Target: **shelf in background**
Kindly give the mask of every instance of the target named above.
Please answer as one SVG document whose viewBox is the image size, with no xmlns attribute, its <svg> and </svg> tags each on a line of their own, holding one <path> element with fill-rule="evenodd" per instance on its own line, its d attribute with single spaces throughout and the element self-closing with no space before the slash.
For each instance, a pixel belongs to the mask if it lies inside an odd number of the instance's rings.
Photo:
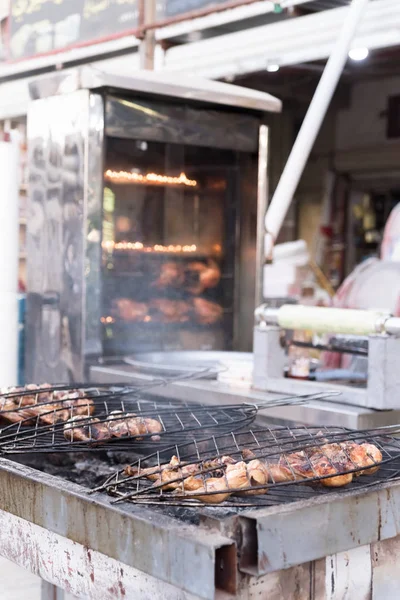
<svg viewBox="0 0 400 600">
<path fill-rule="evenodd" d="M 101 326 L 105 328 L 114 328 L 119 330 L 124 329 L 133 329 L 145 331 L 149 331 L 154 330 L 159 331 L 163 329 L 174 330 L 174 329 L 197 330 L 208 330 L 216 328 L 222 328 L 224 324 L 223 321 L 223 317 L 213 323 L 200 323 L 193 321 L 170 321 L 154 320 L 146 322 L 140 321 L 131 321 L 117 320 L 111 323 L 101 323 Z M 224 314 L 231 311 L 226 310 Z"/>
<path fill-rule="evenodd" d="M 200 259 L 213 259 L 219 261 L 221 260 L 222 256 L 220 253 L 214 252 L 209 253 L 197 251 L 189 252 L 175 252 L 171 251 L 153 252 L 147 252 L 140 250 L 113 249 L 110 253 L 114 255 L 137 256 L 141 256 L 162 258 L 164 257 L 170 260 L 172 256 L 177 259 L 192 260 L 193 258 Z M 107 250 L 103 248 L 103 252 L 107 252 Z"/>
<path fill-rule="evenodd" d="M 203 195 L 219 195 L 226 192 L 226 189 L 200 188 L 189 186 L 173 185 L 169 184 L 151 183 L 142 184 L 137 182 L 107 181 L 107 185 L 120 186 L 134 186 L 143 188 L 147 188 L 149 187 L 154 188 L 165 189 L 181 190 L 185 192 L 190 192 L 194 194 Z"/>
</svg>

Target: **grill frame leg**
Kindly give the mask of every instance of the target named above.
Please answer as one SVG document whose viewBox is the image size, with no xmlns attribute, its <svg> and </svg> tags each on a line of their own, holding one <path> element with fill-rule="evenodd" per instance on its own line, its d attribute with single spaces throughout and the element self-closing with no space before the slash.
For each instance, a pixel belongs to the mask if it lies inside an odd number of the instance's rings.
<svg viewBox="0 0 400 600">
<path fill-rule="evenodd" d="M 64 590 L 44 580 L 41 580 L 41 593 L 40 600 L 66 600 Z"/>
</svg>

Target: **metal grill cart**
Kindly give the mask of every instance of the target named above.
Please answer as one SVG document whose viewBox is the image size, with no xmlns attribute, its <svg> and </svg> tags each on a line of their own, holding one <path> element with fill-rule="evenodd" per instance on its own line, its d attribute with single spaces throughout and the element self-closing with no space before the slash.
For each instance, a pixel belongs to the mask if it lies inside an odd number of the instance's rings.
<svg viewBox="0 0 400 600">
<path fill-rule="evenodd" d="M 129 498 L 109 496 L 102 486 L 128 464 L 147 466 L 136 445 L 116 452 L 105 446 L 103 452 L 60 452 L 62 448 L 46 443 L 38 452 L 26 451 L 24 438 L 20 456 L 16 447 L 12 460 L 0 457 L 0 553 L 50 583 L 79 596 L 104 600 L 123 598 L 206 600 L 233 598 L 252 600 L 258 597 L 316 599 L 352 597 L 379 600 L 396 597 L 399 584 L 396 558 L 399 552 L 400 473 L 397 428 L 376 432 L 352 432 L 326 427 L 322 429 L 323 442 L 349 439 L 361 442 L 364 438 L 381 448 L 382 460 L 379 471 L 371 476 L 360 477 L 346 488 L 321 490 L 301 483 L 270 487 L 265 495 L 246 497 L 213 506 L 161 502 L 157 495 L 134 502 Z M 248 427 L 249 433 L 208 433 L 208 438 L 220 455 L 246 447 L 255 453 L 272 439 L 272 453 L 289 452 L 298 449 L 299 440 L 313 446 L 320 435 L 320 427 L 268 429 L 258 416 Z M 172 383 L 157 391 L 158 402 L 179 403 L 184 395 L 192 400 L 201 392 L 203 404 L 217 404 L 212 388 L 223 384 L 210 380 Z M 50 415 L 49 399 L 34 389 L 32 394 L 42 402 L 27 400 L 25 391 L 23 410 L 45 406 L 41 419 Z M 88 406 L 88 397 L 83 405 L 74 394 L 72 408 L 77 411 Z M 223 405 L 229 394 L 226 382 L 225 395 L 217 392 L 218 404 Z M 108 410 L 122 404 L 118 394 L 112 406 L 108 400 Z M 209 453 L 201 439 L 197 437 L 199 451 Z M 172 440 L 168 442 L 182 454 L 182 446 Z M 5 400 L 19 402 L 17 393 Z M 25 427 L 32 427 L 28 421 L 19 428 L 19 435 Z M 99 398 L 91 393 L 90 400 L 97 404 Z M 149 394 L 150 386 L 145 385 L 141 374 L 141 383 Z M 290 411 L 301 407 L 291 406 Z"/>
<path fill-rule="evenodd" d="M 120 356 L 134 351 L 211 350 L 250 349 L 251 343 L 252 314 L 261 288 L 262 224 L 267 197 L 268 113 L 281 111 L 281 102 L 268 94 L 221 83 L 188 78 L 181 82 L 176 78 L 147 72 L 128 78 L 105 74 L 92 67 L 86 67 L 38 81 L 31 85 L 32 101 L 28 116 L 29 188 L 28 251 L 28 286 L 26 336 L 26 381 L 83 381 L 86 367 L 100 358 Z"/>
<path fill-rule="evenodd" d="M 383 481 L 370 487 L 344 492 L 332 490 L 321 496 L 304 487 L 302 497 L 285 494 L 271 496 L 269 506 L 235 507 L 204 507 L 146 506 L 128 503 L 114 504 L 105 493 L 90 494 L 90 488 L 116 468 L 111 462 L 93 455 L 57 458 L 35 455 L 28 466 L 0 458 L 0 534 L 1 554 L 53 584 L 76 595 L 103 600 L 130 598 L 181 600 L 236 598 L 246 600 L 265 598 L 333 599 L 345 597 L 380 600 L 397 597 L 400 584 L 396 558 L 400 552 L 399 533 L 400 488 L 398 481 Z"/>
</svg>

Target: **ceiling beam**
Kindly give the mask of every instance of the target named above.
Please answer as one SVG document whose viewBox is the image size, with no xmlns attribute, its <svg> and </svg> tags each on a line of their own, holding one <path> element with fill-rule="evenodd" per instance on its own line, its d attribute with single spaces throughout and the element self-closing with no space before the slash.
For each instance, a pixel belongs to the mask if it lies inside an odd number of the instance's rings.
<svg viewBox="0 0 400 600">
<path fill-rule="evenodd" d="M 268 63 L 276 63 L 282 66 L 326 59 L 329 57 L 347 13 L 349 7 L 343 7 L 274 23 L 172 48 L 167 53 L 160 68 L 173 71 L 184 71 L 212 78 L 233 77 L 265 69 Z M 371 2 L 366 10 L 354 41 L 354 45 L 366 46 L 371 49 L 395 46 L 399 44 L 400 12 L 400 0 L 379 0 L 379 2 Z"/>
</svg>

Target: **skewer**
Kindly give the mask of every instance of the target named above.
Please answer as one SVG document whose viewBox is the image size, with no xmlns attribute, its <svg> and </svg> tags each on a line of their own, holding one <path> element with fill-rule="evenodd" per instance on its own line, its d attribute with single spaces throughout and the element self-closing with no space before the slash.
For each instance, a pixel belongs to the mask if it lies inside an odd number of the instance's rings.
<svg viewBox="0 0 400 600">
<path fill-rule="evenodd" d="M 129 387 L 122 390 L 118 389 L 108 396 L 104 394 L 88 396 L 88 404 L 79 406 L 82 411 L 87 406 L 88 414 L 79 414 L 79 419 L 69 424 L 70 440 L 65 439 L 66 419 L 58 420 L 57 415 L 67 410 L 70 417 L 75 417 L 74 407 L 62 407 L 65 402 L 72 401 L 70 397 L 59 400 L 48 400 L 1 412 L 5 416 L 9 413 L 19 413 L 23 417 L 16 423 L 11 423 L 0 429 L 0 451 L 4 453 L 13 453 L 78 450 L 100 450 L 109 445 L 114 449 L 132 449 L 137 445 L 149 440 L 155 444 L 154 435 L 172 439 L 183 435 L 218 428 L 229 431 L 249 425 L 255 418 L 258 411 L 278 406 L 307 402 L 313 399 L 327 398 L 337 392 L 280 397 L 263 402 L 216 406 L 210 405 L 154 402 L 146 400 L 134 400 L 137 396 L 131 393 L 133 389 Z M 97 427 L 103 424 L 110 430 L 109 424 L 115 425 L 115 420 L 122 424 L 126 423 L 128 434 L 119 436 L 111 432 L 102 440 L 92 436 L 92 425 Z M 146 432 L 129 435 L 129 419 L 138 419 L 138 423 L 145 424 Z M 89 428 L 88 441 L 73 439 L 73 432 L 83 428 Z M 145 419 L 154 419 L 162 425 L 161 431 L 149 431 Z M 25 417 L 23 412 L 49 406 L 49 410 L 36 415 L 29 414 Z M 30 396 L 36 394 L 36 401 L 41 391 L 49 393 L 49 388 L 39 388 L 39 390 L 29 390 L 25 395 Z M 53 418 L 51 423 L 43 422 L 50 414 Z M 121 414 L 115 415 L 111 414 L 117 407 Z M 178 379 L 186 379 L 192 375 L 185 374 Z M 34 419 L 36 424 L 32 427 L 22 427 L 31 424 Z M 89 408 L 94 407 L 94 414 L 89 414 Z M 84 401 L 86 396 L 76 400 Z M 61 386 L 56 387 L 62 390 Z"/>
<path fill-rule="evenodd" d="M 369 475 L 376 467 L 381 468 L 400 458 L 400 442 L 395 438 L 389 437 L 388 433 L 400 433 L 400 425 L 357 431 L 335 428 L 331 431 L 327 428 L 321 428 L 321 435 L 315 435 L 317 428 L 310 429 L 306 427 L 269 429 L 214 437 L 188 444 L 175 446 L 167 449 L 178 456 L 178 462 L 161 464 L 158 452 L 142 459 L 136 464 L 137 472 L 133 475 L 124 475 L 121 469 L 93 491 L 105 490 L 117 497 L 114 502 L 119 502 L 128 500 L 141 502 L 155 494 L 159 494 L 158 501 L 167 497 L 172 498 L 172 502 L 192 500 L 197 497 L 230 495 L 236 493 L 263 491 L 301 484 L 312 484 L 336 479 L 340 480 L 345 475 L 351 475 L 359 473 Z M 225 473 L 224 478 L 230 465 L 221 463 L 221 456 L 236 457 L 233 464 L 261 461 L 270 474 L 270 467 L 277 463 L 277 456 L 286 460 L 282 465 L 293 473 L 293 477 L 283 481 L 275 481 L 273 476 L 268 478 L 268 482 L 239 487 L 227 484 L 216 489 L 208 489 L 206 484 L 196 489 L 186 490 L 184 484 L 191 476 L 205 478 L 216 469 Z M 366 459 L 362 464 L 354 461 L 349 451 L 355 447 L 341 447 L 347 462 L 346 468 L 342 469 L 335 466 L 328 453 L 324 450 L 325 463 L 332 467 L 331 471 L 325 474 L 316 472 L 311 460 L 316 454 L 319 458 L 323 446 L 336 445 L 346 441 L 355 444 L 355 440 L 376 444 L 375 448 L 380 455 L 379 459 L 375 459 L 368 450 L 363 449 Z M 305 475 L 297 477 L 287 458 L 297 452 L 303 452 L 306 465 Z M 158 480 L 143 487 L 143 480 L 149 471 L 142 466 L 151 462 L 157 457 L 157 465 L 151 468 L 152 478 L 158 476 Z M 214 444 L 215 450 L 207 448 L 206 452 L 199 453 L 199 447 L 207 441 Z M 252 458 L 242 458 L 245 447 L 252 451 Z M 262 442 L 261 434 L 276 438 L 271 447 L 268 438 Z M 397 467 L 389 476 L 392 478 L 398 477 L 400 472 Z M 248 436 L 253 434 L 254 442 L 250 443 L 248 439 L 243 441 L 243 436 Z M 182 470 L 191 466 L 200 468 L 189 470 L 185 476 Z M 164 469 L 172 476 L 164 479 L 161 475 Z M 208 467 L 204 464 L 213 459 L 216 464 Z M 173 489 L 173 495 L 165 490 L 166 486 Z M 278 439 L 281 433 L 290 438 Z M 306 454 L 311 448 L 316 451 L 310 455 Z M 136 489 L 129 489 L 133 484 Z M 377 484 L 373 482 L 364 486 Z M 231 437 L 231 443 L 226 442 Z"/>
</svg>

